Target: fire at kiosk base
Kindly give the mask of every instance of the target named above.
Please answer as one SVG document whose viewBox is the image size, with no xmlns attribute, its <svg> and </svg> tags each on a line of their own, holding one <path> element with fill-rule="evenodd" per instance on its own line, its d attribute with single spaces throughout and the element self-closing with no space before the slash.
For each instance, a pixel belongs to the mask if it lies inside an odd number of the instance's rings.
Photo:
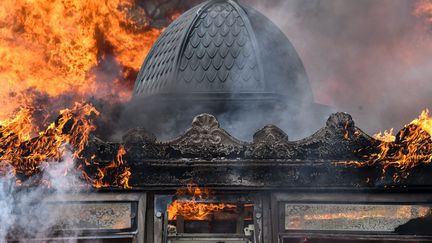
<svg viewBox="0 0 432 243">
<path fill-rule="evenodd" d="M 267 126 L 255 133 L 252 143 L 235 139 L 220 127 L 215 117 L 206 113 L 195 117 L 191 128 L 178 138 L 165 142 L 156 142 L 153 135 L 141 130 L 126 134 L 122 144 L 127 152 L 123 158 L 131 168 L 130 189 L 102 188 L 97 192 L 86 192 L 47 196 L 37 208 L 21 210 L 32 214 L 22 214 L 23 218 L 48 218 L 53 214 L 57 215 L 54 227 L 40 235 L 18 227 L 11 231 L 10 240 L 62 241 L 76 239 L 83 243 L 98 240 L 105 242 L 199 242 L 203 243 L 238 242 L 305 242 L 374 242 L 427 242 L 432 240 L 429 228 L 431 220 L 432 185 L 428 179 L 432 169 L 426 165 L 419 165 L 410 171 L 410 175 L 397 181 L 393 175 L 398 170 L 389 168 L 383 173 L 383 166 L 379 164 L 359 164 L 362 160 L 358 151 L 373 147 L 378 141 L 361 132 L 346 113 L 336 113 L 329 118 L 326 126 L 310 137 L 299 141 L 289 141 L 287 135 L 275 126 Z M 101 158 L 109 154 L 116 155 L 119 145 L 92 138 L 89 142 L 88 151 Z M 100 162 L 109 164 L 109 160 Z"/>
</svg>

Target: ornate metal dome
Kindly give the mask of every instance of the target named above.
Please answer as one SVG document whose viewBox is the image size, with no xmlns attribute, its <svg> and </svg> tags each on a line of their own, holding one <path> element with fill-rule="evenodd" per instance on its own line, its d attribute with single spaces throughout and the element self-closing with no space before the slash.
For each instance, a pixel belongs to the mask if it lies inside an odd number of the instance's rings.
<svg viewBox="0 0 432 243">
<path fill-rule="evenodd" d="M 190 123 L 190 118 L 201 113 L 209 113 L 215 115 L 228 130 L 237 137 L 246 139 L 249 134 L 269 123 L 277 125 L 295 137 L 305 136 L 311 131 L 318 129 L 331 112 L 328 108 L 314 103 L 311 88 L 303 65 L 296 51 L 288 39 L 271 21 L 255 10 L 241 5 L 235 0 L 210 0 L 199 5 L 186 12 L 175 20 L 160 36 L 149 53 L 138 75 L 132 100 L 126 107 L 119 122 L 130 127 L 142 126 L 161 137 L 172 137 L 181 133 Z"/>
<path fill-rule="evenodd" d="M 239 97 L 249 97 L 255 99 L 264 96 L 280 96 L 292 103 L 308 101 L 313 102 L 311 89 L 302 63 L 291 43 L 275 24 L 258 12 L 250 8 L 242 6 L 237 1 L 227 0 L 210 0 L 191 9 L 176 19 L 161 35 L 154 45 L 143 64 L 135 84 L 134 97 L 172 96 L 197 96 L 212 99 L 216 94 L 219 98 L 225 95 L 231 99 Z M 244 94 L 252 94 L 253 98 Z"/>
</svg>

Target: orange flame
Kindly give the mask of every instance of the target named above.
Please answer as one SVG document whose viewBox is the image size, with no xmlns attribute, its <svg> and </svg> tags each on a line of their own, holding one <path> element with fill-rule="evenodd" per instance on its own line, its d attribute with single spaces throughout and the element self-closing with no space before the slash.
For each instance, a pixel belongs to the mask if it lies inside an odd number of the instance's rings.
<svg viewBox="0 0 432 243">
<path fill-rule="evenodd" d="M 124 146 L 120 146 L 119 150 L 118 150 L 116 159 L 112 160 L 112 161 L 109 165 L 97 169 L 97 174 L 94 179 L 90 179 L 90 177 L 85 174 L 85 177 L 90 180 L 95 188 L 114 187 L 119 187 L 127 189 L 132 187 L 129 184 L 129 180 L 131 176 L 131 172 L 129 168 L 123 158 L 126 153 Z M 107 179 L 106 175 L 114 175 L 115 178 L 114 181 Z"/>
<path fill-rule="evenodd" d="M 39 171 L 41 163 L 45 161 L 52 160 L 60 161 L 64 155 L 66 150 L 71 146 L 74 152 L 73 157 L 78 159 L 87 144 L 89 135 L 95 128 L 90 117 L 92 114 L 99 115 L 98 111 L 92 106 L 88 104 L 76 103 L 72 109 L 65 109 L 60 112 L 60 116 L 56 122 L 52 123 L 46 130 L 39 132 L 38 136 L 33 138 L 32 134 L 36 132 L 32 123 L 31 108 L 24 107 L 18 112 L 14 118 L 0 122 L 0 163 L 4 164 L 8 164 L 12 166 L 14 174 L 23 174 L 27 176 L 33 175 Z"/>
<path fill-rule="evenodd" d="M 396 136 L 392 135 L 392 128 L 389 132 L 385 131 L 384 134 L 376 134 L 375 137 L 381 140 L 381 141 L 378 147 L 378 152 L 366 155 L 365 154 L 366 162 L 355 162 L 355 164 L 360 165 L 370 164 L 369 165 L 379 164 L 383 165 L 383 174 L 390 167 L 397 169 L 398 173 L 394 174 L 394 180 L 398 180 L 401 177 L 405 177 L 409 175 L 410 170 L 419 165 L 424 164 L 430 164 L 432 161 L 432 118 L 429 114 L 429 110 L 424 110 L 418 118 L 413 120 L 410 124 L 406 125 Z"/>
<path fill-rule="evenodd" d="M 427 24 L 431 24 L 432 22 L 432 1 L 430 0 L 420 0 L 422 1 L 418 1 L 415 6 L 414 13 L 415 15 L 424 19 L 424 20 Z"/>
<path fill-rule="evenodd" d="M 191 200 L 176 200 L 171 203 L 167 209 L 168 213 L 168 221 L 176 220 L 178 216 L 182 217 L 186 220 L 208 220 L 209 217 L 216 212 L 221 211 L 225 209 L 235 209 L 236 205 L 233 204 L 217 203 L 199 202 L 207 200 L 211 197 L 211 192 L 207 189 L 203 189 L 193 184 L 189 184 L 186 189 L 181 189 L 177 190 L 176 195 L 180 196 L 185 195 L 191 196 Z"/>
<path fill-rule="evenodd" d="M 129 98 L 133 77 L 127 77 L 131 72 L 137 72 L 149 49 L 160 33 L 161 29 L 149 28 L 149 22 L 142 8 L 133 5 L 134 0 L 118 0 L 102 1 L 80 0 L 4 0 L 0 6 L 0 79 L 2 83 L 0 87 L 0 120 L 9 117 L 22 103 L 31 102 L 32 98 L 21 95 L 29 89 L 46 94 L 50 97 L 56 97 L 66 94 L 74 94 L 76 102 L 90 96 L 101 98 L 106 97 L 118 100 L 125 100 Z M 103 59 L 113 58 L 121 71 L 113 77 L 102 77 L 103 82 L 97 80 L 97 69 Z"/>
<path fill-rule="evenodd" d="M 107 187 L 115 187 L 130 188 L 129 183 L 129 179 L 131 176 L 131 171 L 123 157 L 126 153 L 125 147 L 121 146 L 118 151 L 116 158 L 108 165 L 104 166 L 94 161 L 95 156 L 92 157 L 90 162 L 81 155 L 87 146 L 90 133 L 95 130 L 91 117 L 93 115 L 99 115 L 99 112 L 92 106 L 88 104 L 76 103 L 72 109 L 65 109 L 60 112 L 59 118 L 48 126 L 44 131 L 38 132 L 37 136 L 31 136 L 37 132 L 32 124 L 33 116 L 30 108 L 24 108 L 19 111 L 14 118 L 0 122 L 0 166 L 2 174 L 6 174 L 8 172 L 7 168 L 11 168 L 12 174 L 16 176 L 18 186 L 21 184 L 20 175 L 30 177 L 42 171 L 42 162 L 56 161 L 61 162 L 65 155 L 66 151 L 73 151 L 72 157 L 78 161 L 83 159 L 87 166 L 98 164 L 96 175 L 92 178 L 87 174 L 82 166 L 78 166 L 77 171 L 81 171 L 84 178 L 96 188 Z M 50 182 L 39 182 L 49 186 Z M 69 171 L 64 171 L 63 175 L 66 176 Z M 108 181 L 106 175 L 111 176 Z"/>
<path fill-rule="evenodd" d="M 393 129 L 392 127 L 389 131 L 385 130 L 384 132 L 380 132 L 373 135 L 373 139 L 374 138 L 381 141 L 386 142 L 394 142 L 396 138 L 393 134 Z"/>
<path fill-rule="evenodd" d="M 116 186 L 129 188 L 130 169 L 123 157 L 127 151 L 121 146 L 116 157 L 109 165 L 104 166 L 94 161 L 95 157 L 88 161 L 80 156 L 87 144 L 89 134 L 96 129 L 89 116 L 99 114 L 94 107 L 88 104 L 76 103 L 74 108 L 60 111 L 60 118 L 45 129 L 41 129 L 48 117 L 36 117 L 35 111 L 54 112 L 35 101 L 40 94 L 51 99 L 68 95 L 72 101 L 81 101 L 89 97 L 104 98 L 109 102 L 124 101 L 129 99 L 134 78 L 143 60 L 162 29 L 150 27 L 150 21 L 144 10 L 132 0 L 93 1 L 89 0 L 4 0 L 0 6 L 0 79 L 3 83 L 0 87 L 0 121 L 0 150 L 0 173 L 4 175 L 10 171 L 17 177 L 17 184 L 21 184 L 19 175 L 31 176 L 43 170 L 41 163 L 48 161 L 61 161 L 66 150 L 73 150 L 73 159 L 82 160 L 88 166 L 94 163 L 99 165 L 96 176 L 91 179 L 84 171 L 83 164 L 77 167 L 82 170 L 84 177 L 96 187 Z M 107 176 L 113 177 L 112 173 L 116 174 L 113 182 L 108 182 Z M 104 68 L 109 69 L 111 74 L 105 74 Z"/>
</svg>

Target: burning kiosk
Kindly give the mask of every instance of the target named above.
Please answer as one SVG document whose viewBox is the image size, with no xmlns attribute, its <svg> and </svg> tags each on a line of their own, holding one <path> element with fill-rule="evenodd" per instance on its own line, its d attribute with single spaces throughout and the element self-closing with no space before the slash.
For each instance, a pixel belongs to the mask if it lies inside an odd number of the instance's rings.
<svg viewBox="0 0 432 243">
<path fill-rule="evenodd" d="M 406 154 L 412 149 L 406 142 L 419 123 L 405 128 L 394 142 L 384 142 L 373 139 L 356 127 L 350 115 L 341 112 L 331 115 L 324 126 L 311 136 L 297 141 L 290 141 L 287 134 L 277 126 L 300 129 L 308 121 L 317 121 L 328 112 L 328 108 L 314 104 L 304 68 L 293 47 L 282 33 L 267 19 L 256 11 L 231 0 L 211 0 L 188 11 L 171 24 L 158 39 L 144 63 L 136 82 L 133 106 L 142 107 L 135 120 L 147 129 L 134 128 L 124 135 L 122 143 L 107 142 L 91 136 L 81 158 L 91 158 L 99 163 L 87 163 L 87 176 L 110 167 L 111 159 L 117 156 L 116 165 L 127 165 L 129 169 L 122 171 L 123 178 L 117 184 L 128 188 L 122 189 L 110 187 L 110 184 L 97 184 L 104 189 L 94 193 L 71 194 L 61 198 L 50 196 L 45 210 L 37 214 L 61 212 L 51 233 L 44 235 L 10 235 L 11 240 L 33 239 L 52 240 L 78 239 L 82 241 L 178 243 L 183 242 L 217 243 L 318 242 L 411 242 L 432 241 L 430 228 L 432 200 L 429 162 L 431 151 L 430 135 L 426 132 L 414 135 L 422 141 L 415 144 L 418 164 L 401 168 L 410 170 L 399 178 L 395 177 L 399 172 L 398 159 L 391 167 L 384 163 L 383 156 Z M 217 117 L 221 117 L 233 128 L 263 126 L 261 122 L 277 124 L 265 126 L 255 133 L 251 142 L 236 139 L 220 126 Z M 191 120 L 193 125 L 177 138 L 164 142 L 157 140 L 158 135 L 167 131 L 175 133 Z M 258 114 L 266 119 L 251 119 Z"/>
</svg>

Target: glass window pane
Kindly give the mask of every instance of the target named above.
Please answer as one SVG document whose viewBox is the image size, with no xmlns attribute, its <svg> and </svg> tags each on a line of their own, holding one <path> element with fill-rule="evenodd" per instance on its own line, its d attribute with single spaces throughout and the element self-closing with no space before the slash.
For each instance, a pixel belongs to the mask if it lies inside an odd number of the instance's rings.
<svg viewBox="0 0 432 243">
<path fill-rule="evenodd" d="M 397 227 L 405 224 L 412 219 L 421 218 L 429 215 L 431 211 L 431 207 L 418 205 L 366 205 L 354 204 L 293 204 L 287 203 L 285 206 L 285 230 L 317 230 L 340 231 L 362 231 L 393 232 Z"/>
</svg>

